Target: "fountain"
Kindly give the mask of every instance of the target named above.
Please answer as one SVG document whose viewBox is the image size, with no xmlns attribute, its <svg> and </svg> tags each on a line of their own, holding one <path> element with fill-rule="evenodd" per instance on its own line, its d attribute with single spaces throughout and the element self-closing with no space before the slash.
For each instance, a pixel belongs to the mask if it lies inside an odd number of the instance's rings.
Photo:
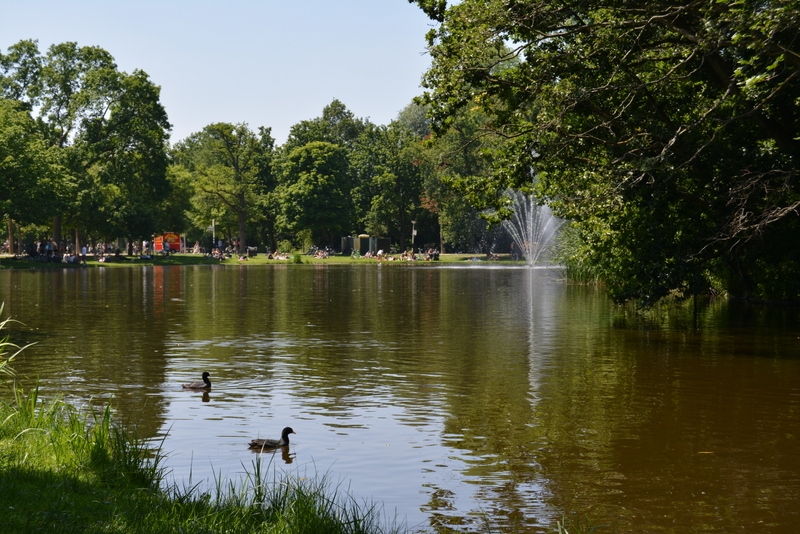
<svg viewBox="0 0 800 534">
<path fill-rule="evenodd" d="M 519 191 L 509 189 L 505 193 L 511 200 L 511 206 L 513 210 L 512 218 L 503 221 L 503 226 L 510 234 L 520 254 L 525 257 L 527 264 L 532 267 L 547 249 L 564 221 L 554 216 L 548 206 L 537 204 L 536 199 L 533 195 L 526 195 Z"/>
</svg>

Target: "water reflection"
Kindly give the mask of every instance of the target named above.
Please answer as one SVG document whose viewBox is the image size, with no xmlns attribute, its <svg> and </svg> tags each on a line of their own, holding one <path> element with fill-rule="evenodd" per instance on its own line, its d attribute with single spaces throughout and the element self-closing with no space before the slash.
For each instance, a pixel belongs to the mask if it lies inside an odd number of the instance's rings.
<svg viewBox="0 0 800 534">
<path fill-rule="evenodd" d="M 284 464 L 288 465 L 293 463 L 297 453 L 292 453 L 289 446 L 286 446 L 275 449 L 267 449 L 262 451 L 258 449 L 248 448 L 251 453 L 256 456 L 262 456 L 267 457 L 267 462 L 271 461 L 271 457 L 276 457 L 280 455 L 281 460 Z"/>
<path fill-rule="evenodd" d="M 377 266 L 254 266 L 176 268 L 88 269 L 59 272 L 0 272 L 0 295 L 8 312 L 28 326 L 11 331 L 16 343 L 39 342 L 20 358 L 16 369 L 31 382 L 38 376 L 45 396 L 59 392 L 80 403 L 101 403 L 110 398 L 122 418 L 137 423 L 141 432 L 163 442 L 174 479 L 211 487 L 219 477 L 239 478 L 253 457 L 246 444 L 256 436 L 277 436 L 285 425 L 299 432 L 286 450 L 268 456 L 270 468 L 307 476 L 327 472 L 347 483 L 357 498 L 374 498 L 421 527 L 479 529 L 487 522 L 501 531 L 541 531 L 564 511 L 587 512 L 592 517 L 617 521 L 619 532 L 751 529 L 790 532 L 800 522 L 800 461 L 796 456 L 800 411 L 798 313 L 712 303 L 701 309 L 697 329 L 686 312 L 665 308 L 644 318 L 633 310 L 615 308 L 593 288 L 564 285 L 557 274 L 544 269 L 452 268 Z M 180 384 L 196 380 L 203 370 L 214 376 L 213 391 L 184 391 Z"/>
</svg>

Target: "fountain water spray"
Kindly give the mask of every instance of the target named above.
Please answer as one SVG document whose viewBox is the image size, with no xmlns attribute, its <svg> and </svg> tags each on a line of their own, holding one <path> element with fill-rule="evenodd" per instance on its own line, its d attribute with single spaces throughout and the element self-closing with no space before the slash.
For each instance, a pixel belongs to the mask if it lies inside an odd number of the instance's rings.
<svg viewBox="0 0 800 534">
<path fill-rule="evenodd" d="M 564 221 L 554 216 L 548 206 L 538 204 L 535 197 L 509 188 L 505 193 L 512 201 L 513 214 L 511 218 L 502 222 L 503 226 L 510 234 L 516 245 L 517 249 L 525 258 L 528 266 L 533 266 L 549 245 Z"/>
</svg>

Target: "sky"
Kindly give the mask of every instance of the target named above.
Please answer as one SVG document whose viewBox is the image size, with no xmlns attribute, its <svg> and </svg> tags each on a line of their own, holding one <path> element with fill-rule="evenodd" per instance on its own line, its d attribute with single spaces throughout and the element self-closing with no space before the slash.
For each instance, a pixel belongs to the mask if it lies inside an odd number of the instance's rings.
<svg viewBox="0 0 800 534">
<path fill-rule="evenodd" d="M 247 123 L 254 131 L 260 126 L 270 127 L 278 145 L 284 143 L 292 124 L 320 116 L 324 107 L 334 99 L 342 101 L 355 116 L 386 125 L 421 92 L 420 80 L 431 61 L 425 50 L 425 35 L 433 24 L 416 5 L 401 0 L 0 0 L 0 50 L 4 51 L 22 39 L 36 39 L 43 55 L 50 45 L 69 41 L 101 47 L 113 55 L 121 72 L 144 70 L 161 90 L 161 101 L 173 126 L 170 139 L 174 143 L 214 122 Z"/>
</svg>

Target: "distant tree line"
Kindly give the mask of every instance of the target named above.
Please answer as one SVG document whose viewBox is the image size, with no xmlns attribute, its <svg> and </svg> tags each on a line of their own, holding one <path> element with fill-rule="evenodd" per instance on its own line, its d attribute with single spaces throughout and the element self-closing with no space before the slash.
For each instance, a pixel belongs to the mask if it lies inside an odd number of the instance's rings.
<svg viewBox="0 0 800 534">
<path fill-rule="evenodd" d="M 411 102 L 389 125 L 379 125 L 357 117 L 335 98 L 318 117 L 294 124 L 284 145 L 276 146 L 269 127 L 252 130 L 247 124 L 213 123 L 170 148 L 170 174 L 190 194 L 183 212 L 187 218 L 186 228 L 203 231 L 213 223 L 231 239 L 236 239 L 242 252 L 249 243 L 257 243 L 269 250 L 318 246 L 339 247 L 341 237 L 363 233 L 387 238 L 402 251 L 410 247 L 412 230 L 418 230 L 417 248 L 427 243 L 467 251 L 488 251 L 490 230 L 477 209 L 468 206 L 445 178 L 461 171 L 489 173 L 489 167 L 478 154 L 482 145 L 451 136 L 433 138 L 424 106 Z M 457 155 L 466 154 L 479 164 L 465 165 Z"/>
<path fill-rule="evenodd" d="M 10 47 L 0 58 L 0 212 L 8 228 L 8 241 L 14 243 L 23 234 L 31 239 L 68 240 L 78 247 L 87 240 L 146 239 L 166 230 L 187 234 L 189 241 L 210 240 L 208 229 L 213 223 L 217 235 L 237 244 L 242 254 L 250 244 L 273 250 L 282 247 L 339 246 L 341 236 L 363 233 L 389 238 L 400 249 L 410 248 L 412 228 L 418 231 L 417 247 L 430 243 L 470 252 L 489 247 L 487 224 L 443 178 L 465 172 L 473 175 L 490 171 L 478 153 L 480 145 L 470 140 L 480 116 L 466 118 L 454 134 L 433 141 L 425 108 L 412 102 L 387 126 L 356 117 L 337 99 L 324 108 L 321 116 L 294 124 L 284 145 L 277 147 L 269 127 L 251 128 L 246 124 L 214 123 L 170 146 L 168 117 L 159 99 L 160 90 L 142 70 L 129 74 L 120 71 L 109 53 L 98 47 L 81 47 L 74 43 L 56 44 L 41 54 L 36 41 L 24 40 Z"/>
</svg>

